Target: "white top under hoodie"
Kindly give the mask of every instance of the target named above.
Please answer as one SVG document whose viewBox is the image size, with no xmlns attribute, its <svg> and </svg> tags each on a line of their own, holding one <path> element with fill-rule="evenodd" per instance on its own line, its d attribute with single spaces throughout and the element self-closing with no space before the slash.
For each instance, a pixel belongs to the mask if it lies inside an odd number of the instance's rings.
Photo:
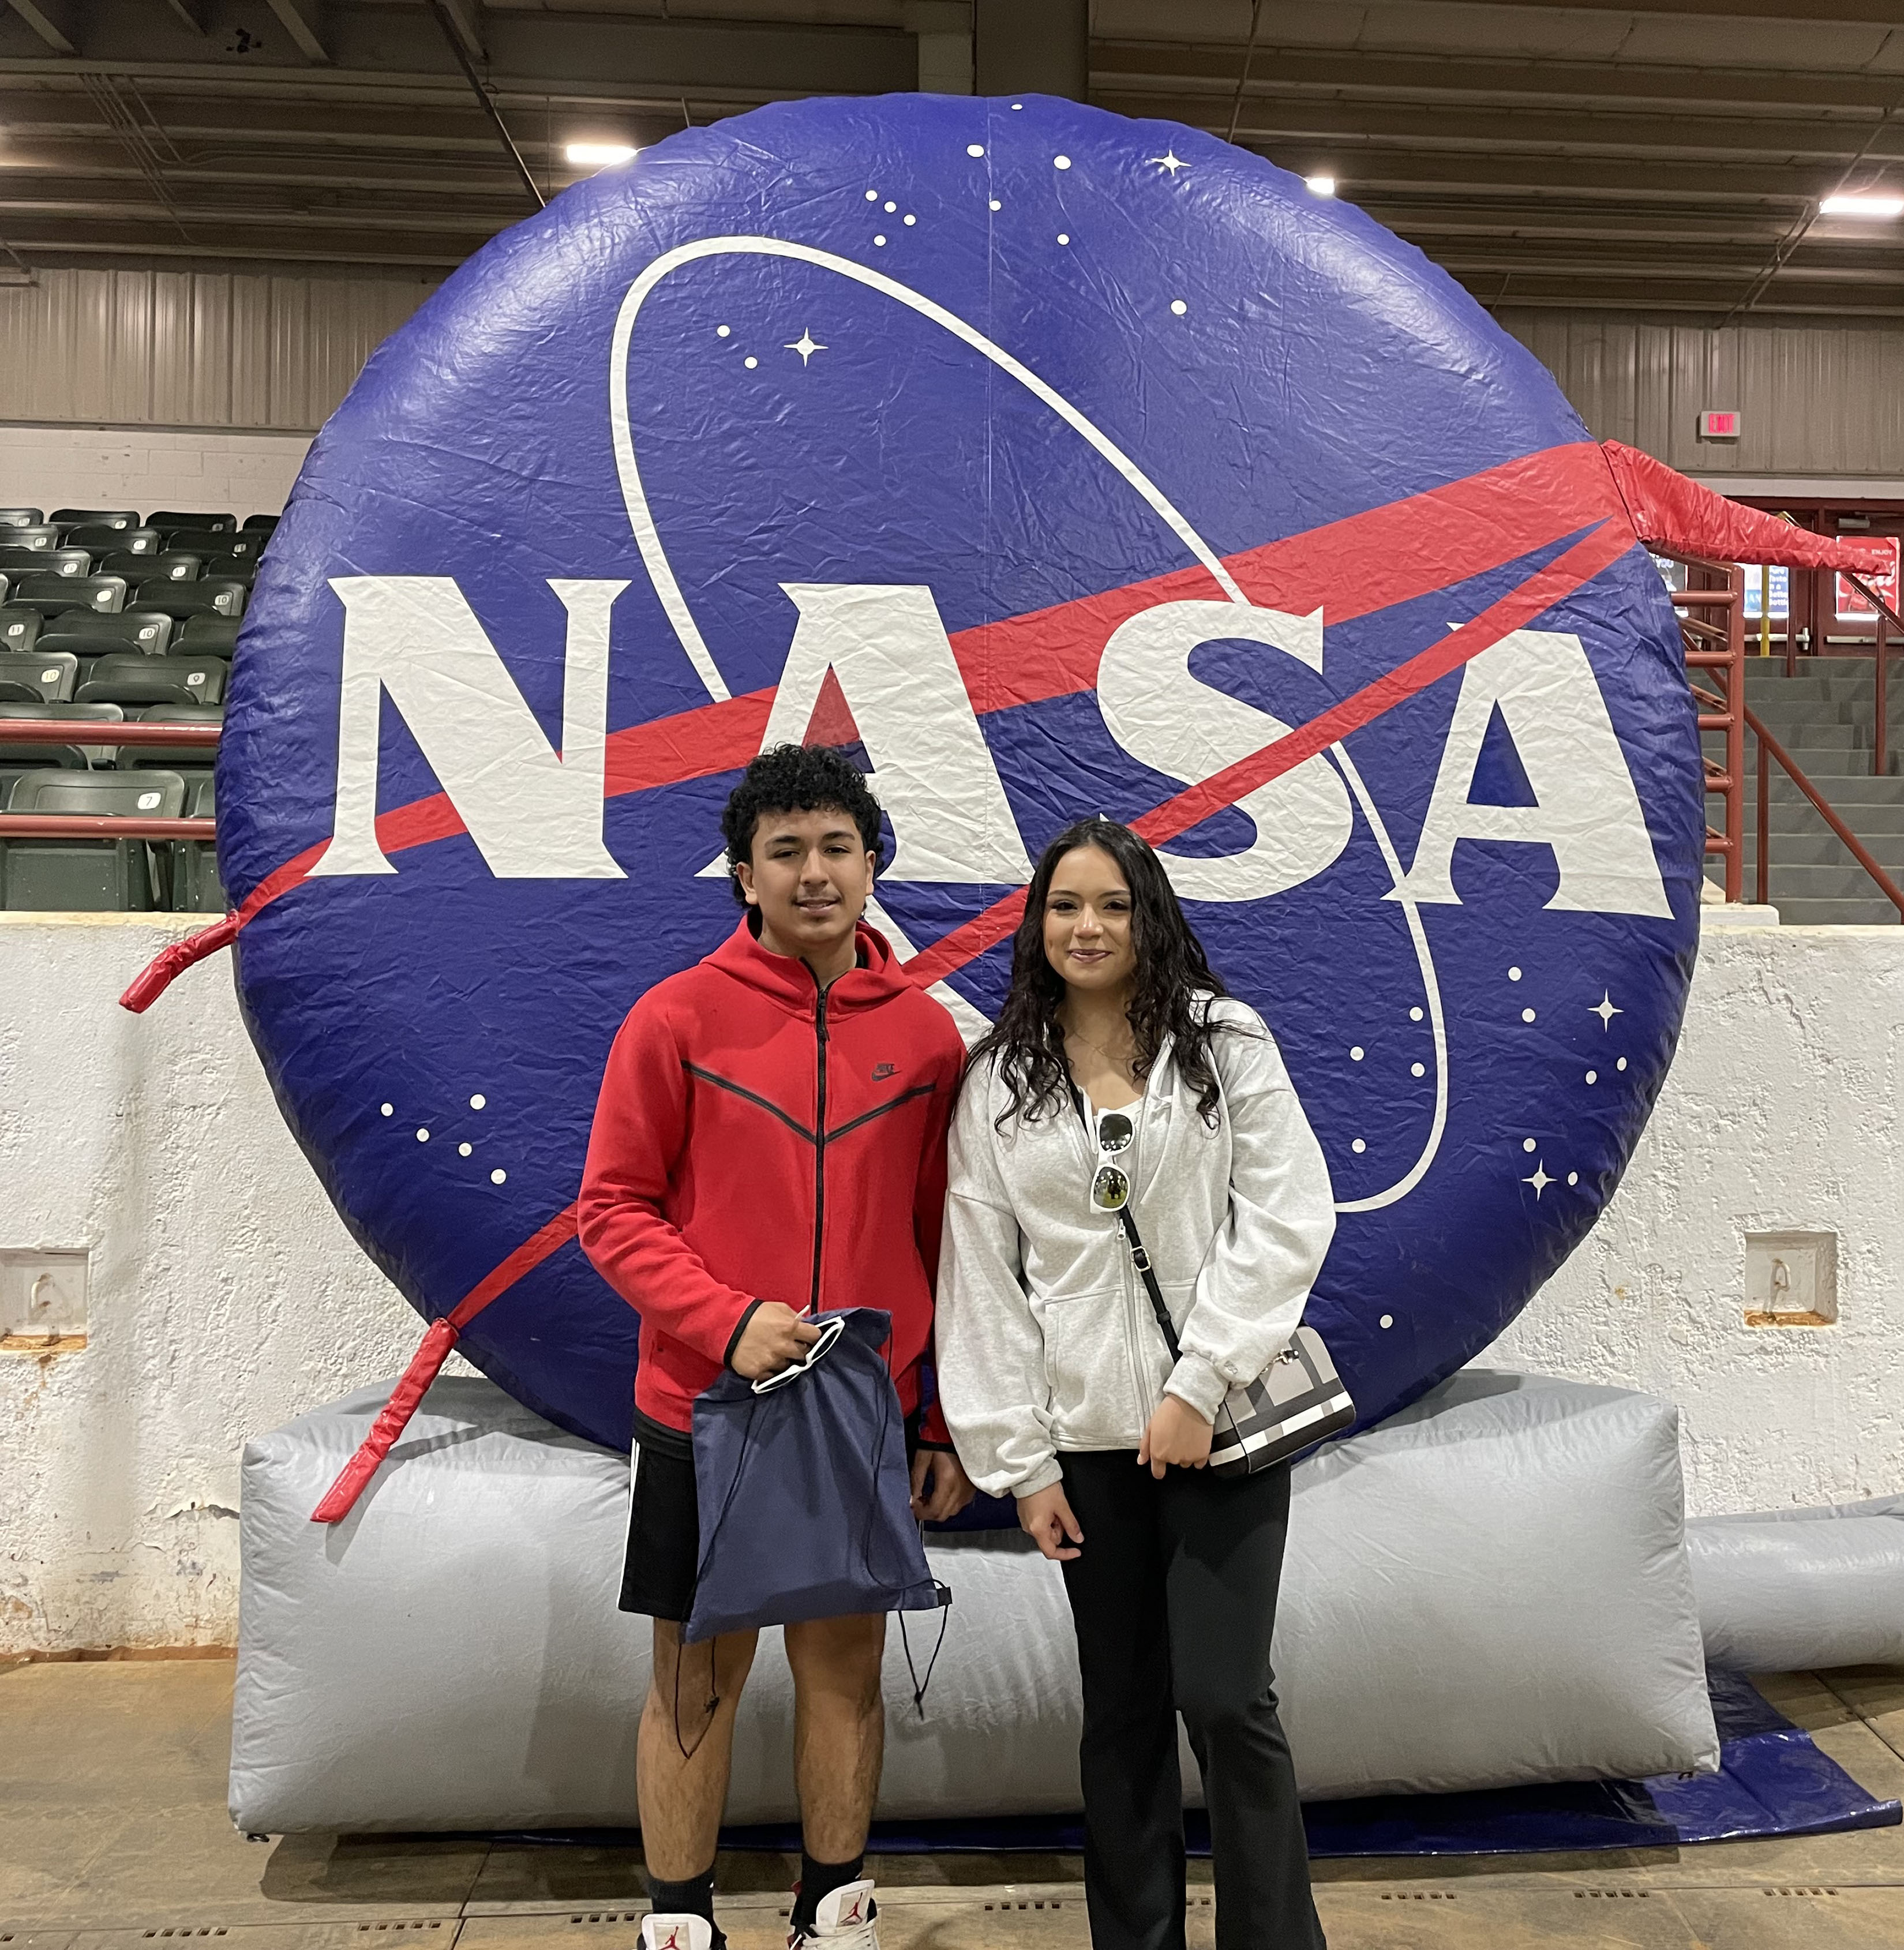
<svg viewBox="0 0 1904 1950">
<path fill-rule="evenodd" d="M 1326 1165 L 1270 1032 L 1253 1011 L 1232 998 L 1211 1001 L 1211 1056 L 1222 1091 L 1213 1129 L 1164 1048 L 1131 1114 L 1137 1124 L 1133 1212 L 1179 1335 L 1183 1356 L 1173 1367 L 1116 1214 L 1095 1209 L 1088 1196 L 1098 1152 L 1074 1104 L 1039 1117 L 995 1122 L 1010 1101 L 993 1061 L 968 1076 L 950 1132 L 950 1177 L 937 1290 L 936 1345 L 940 1397 L 961 1459 L 977 1487 L 992 1494 L 1027 1496 L 1059 1480 L 1058 1450 L 1135 1450 L 1164 1391 L 1212 1418 L 1229 1389 L 1257 1378 L 1291 1340 L 1334 1233 L 1334 1205 Z"/>
</svg>

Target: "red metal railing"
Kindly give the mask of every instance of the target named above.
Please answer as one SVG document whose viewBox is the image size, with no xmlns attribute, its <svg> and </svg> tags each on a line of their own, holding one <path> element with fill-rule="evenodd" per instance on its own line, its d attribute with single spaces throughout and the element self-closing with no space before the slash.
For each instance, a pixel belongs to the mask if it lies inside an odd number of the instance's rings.
<svg viewBox="0 0 1904 1950">
<path fill-rule="evenodd" d="M 1904 620 L 1865 578 L 1853 573 L 1844 572 L 1846 581 L 1873 606 L 1875 613 L 1874 690 L 1874 715 L 1872 775 L 1882 777 L 1888 769 L 1887 678 L 1892 628 L 1904 632 Z M 1792 674 L 1791 660 L 1787 657 L 1787 671 Z"/>
<path fill-rule="evenodd" d="M 222 728 L 216 724 L 98 721 L 87 719 L 10 719 L 0 715 L 0 744 L 39 744 L 69 746 L 150 746 L 216 749 Z M 36 815 L 0 812 L 0 839 L 35 837 L 212 841 L 215 836 L 215 821 L 210 818 Z"/>
<path fill-rule="evenodd" d="M 1899 911 L 1901 921 L 1904 921 L 1904 893 L 1865 848 L 1748 706 L 1743 715 L 1757 740 L 1756 898 L 1761 905 L 1769 902 L 1769 772 L 1768 755 L 1781 767 Z"/>
<path fill-rule="evenodd" d="M 1719 730 L 1725 736 L 1724 761 L 1704 760 L 1706 794 L 1721 799 L 1722 824 L 1715 827 L 1708 817 L 1705 852 L 1722 858 L 1725 900 L 1735 903 L 1743 899 L 1744 738 L 1747 715 L 1744 702 L 1744 572 L 1738 565 L 1675 556 L 1686 572 L 1687 587 L 1669 591 L 1678 617 L 1687 671 L 1714 673 L 1723 690 L 1719 692 L 1689 675 L 1701 731 Z"/>
</svg>

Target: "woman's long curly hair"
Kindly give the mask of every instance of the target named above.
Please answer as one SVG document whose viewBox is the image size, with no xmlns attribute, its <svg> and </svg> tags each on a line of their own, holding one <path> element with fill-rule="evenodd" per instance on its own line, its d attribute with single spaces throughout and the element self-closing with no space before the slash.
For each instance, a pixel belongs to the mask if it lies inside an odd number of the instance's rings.
<svg viewBox="0 0 1904 1950">
<path fill-rule="evenodd" d="M 1177 1072 L 1198 1095 L 1198 1114 L 1213 1123 L 1220 1093 L 1209 1045 L 1220 1026 L 1208 1021 L 1207 1001 L 1228 992 L 1211 967 L 1160 860 L 1148 843 L 1126 826 L 1098 816 L 1074 824 L 1049 842 L 1038 861 L 1014 938 L 1011 989 L 994 1027 L 971 1053 L 968 1072 L 994 1058 L 1011 1101 L 997 1123 L 1062 1111 L 1070 1096 L 1070 1076 L 1058 1014 L 1067 986 L 1047 958 L 1044 943 L 1045 908 L 1057 867 L 1067 854 L 1083 847 L 1096 847 L 1116 862 L 1131 893 L 1135 973 L 1127 1016 L 1136 1042 L 1133 1075 L 1141 1085 L 1150 1073 L 1167 1036 Z"/>
</svg>

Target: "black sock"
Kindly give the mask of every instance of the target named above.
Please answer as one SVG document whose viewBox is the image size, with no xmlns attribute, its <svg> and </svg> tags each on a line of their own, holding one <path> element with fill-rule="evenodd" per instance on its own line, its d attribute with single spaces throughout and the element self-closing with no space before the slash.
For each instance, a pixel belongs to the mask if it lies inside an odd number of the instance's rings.
<svg viewBox="0 0 1904 1950">
<path fill-rule="evenodd" d="M 862 1879 L 864 1852 L 848 1861 L 833 1865 L 818 1862 L 803 1850 L 799 1891 L 791 1913 L 791 1926 L 794 1931 L 811 1933 L 815 1926 L 818 1903 L 833 1891 Z"/>
<path fill-rule="evenodd" d="M 679 1882 L 667 1882 L 650 1872 L 647 1877 L 650 1903 L 654 1913 L 662 1914 L 686 1914 L 700 1917 L 714 1924 L 713 1899 L 714 1867 L 711 1866 L 698 1876 Z"/>
</svg>

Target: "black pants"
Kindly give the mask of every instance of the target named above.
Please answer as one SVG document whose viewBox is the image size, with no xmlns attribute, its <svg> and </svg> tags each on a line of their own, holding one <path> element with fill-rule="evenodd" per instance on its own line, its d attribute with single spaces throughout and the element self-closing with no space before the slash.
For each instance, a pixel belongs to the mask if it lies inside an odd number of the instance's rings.
<svg viewBox="0 0 1904 1950">
<path fill-rule="evenodd" d="M 1084 1535 L 1081 1556 L 1063 1566 L 1079 1644 L 1084 1710 L 1081 1758 L 1086 1828 L 1086 1892 L 1093 1950 L 1181 1950 L 1185 1941 L 1185 1861 L 1176 1715 L 1181 1712 L 1204 1778 L 1215 1862 L 1217 1950 L 1322 1950 L 1292 1762 L 1278 1715 L 1269 1654 L 1290 1500 L 1287 1466 L 1229 1481 L 1176 1468 L 1159 1481 L 1127 1451 L 1063 1454 L 1064 1489 Z"/>
</svg>

